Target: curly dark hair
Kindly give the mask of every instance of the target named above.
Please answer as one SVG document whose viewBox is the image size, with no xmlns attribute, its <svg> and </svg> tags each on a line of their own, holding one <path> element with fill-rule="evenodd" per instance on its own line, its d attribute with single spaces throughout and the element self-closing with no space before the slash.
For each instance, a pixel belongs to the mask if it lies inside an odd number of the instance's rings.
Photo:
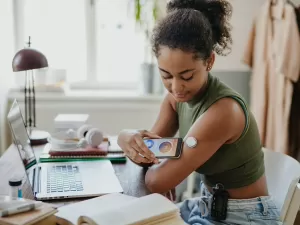
<svg viewBox="0 0 300 225">
<path fill-rule="evenodd" d="M 195 53 L 195 57 L 207 60 L 210 56 L 212 51 L 214 51 L 220 55 L 227 55 L 231 50 L 232 39 L 231 36 L 231 27 L 228 21 L 230 19 L 232 12 L 232 6 L 228 1 L 224 0 L 171 0 L 167 5 L 167 15 L 156 26 L 153 31 L 152 38 L 152 49 L 157 57 L 161 46 L 166 46 L 173 49 L 180 49 L 184 51 Z"/>
</svg>

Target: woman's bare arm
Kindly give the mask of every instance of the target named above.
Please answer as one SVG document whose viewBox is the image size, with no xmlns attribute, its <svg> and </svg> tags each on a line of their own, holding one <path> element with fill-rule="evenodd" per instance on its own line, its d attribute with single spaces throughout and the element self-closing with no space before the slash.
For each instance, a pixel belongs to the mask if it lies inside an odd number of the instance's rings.
<svg viewBox="0 0 300 225">
<path fill-rule="evenodd" d="M 175 100 L 173 98 L 169 93 L 164 99 L 161 105 L 160 111 L 157 119 L 153 127 L 150 131 L 145 130 L 133 131 L 130 133 L 127 129 L 121 132 L 118 137 L 118 143 L 123 150 L 131 161 L 140 166 L 147 168 L 153 164 L 158 162 L 158 160 L 150 161 L 147 159 L 140 156 L 136 150 L 139 148 L 147 148 L 145 144 L 142 144 L 143 142 L 141 138 L 145 137 L 150 138 L 171 137 L 175 135 L 178 129 L 178 123 L 177 114 L 175 110 L 176 108 Z M 148 149 L 149 153 L 151 151 Z M 135 154 L 133 155 L 129 153 Z M 139 144 L 136 143 L 139 142 Z"/>
<path fill-rule="evenodd" d="M 176 103 L 174 99 L 171 94 L 167 94 L 163 101 L 161 105 L 159 114 L 151 130 L 150 131 L 160 136 L 161 137 L 173 137 L 176 133 L 178 129 L 178 119 L 176 109 Z"/>
<path fill-rule="evenodd" d="M 168 159 L 160 163 L 149 168 L 146 174 L 146 185 L 151 192 L 164 193 L 175 187 L 191 174 L 194 171 L 208 160 L 222 145 L 238 138 L 243 131 L 245 124 L 245 116 L 243 111 L 239 104 L 232 99 L 226 98 L 220 100 L 208 109 L 194 124 L 190 129 L 187 136 L 191 136 L 196 138 L 198 143 L 195 148 L 189 148 L 188 146 L 184 145 L 182 154 L 180 158 L 175 160 Z"/>
</svg>

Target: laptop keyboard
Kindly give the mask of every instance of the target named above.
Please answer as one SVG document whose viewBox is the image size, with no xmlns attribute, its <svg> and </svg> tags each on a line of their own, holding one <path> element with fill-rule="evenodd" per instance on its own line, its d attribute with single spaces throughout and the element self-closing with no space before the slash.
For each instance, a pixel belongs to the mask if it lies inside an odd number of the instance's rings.
<svg viewBox="0 0 300 225">
<path fill-rule="evenodd" d="M 60 192 L 79 191 L 83 191 L 83 187 L 81 178 L 79 170 L 79 167 L 76 165 L 62 165 L 60 166 L 52 166 L 54 167 L 48 169 L 47 174 L 47 193 L 54 192 Z"/>
</svg>

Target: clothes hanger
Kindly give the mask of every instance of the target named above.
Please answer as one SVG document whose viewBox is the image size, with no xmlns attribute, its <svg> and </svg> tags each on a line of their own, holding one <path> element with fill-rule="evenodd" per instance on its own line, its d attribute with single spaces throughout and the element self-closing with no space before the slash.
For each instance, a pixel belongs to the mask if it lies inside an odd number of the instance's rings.
<svg viewBox="0 0 300 225">
<path fill-rule="evenodd" d="M 279 3 L 284 3 L 284 4 L 289 0 L 271 0 L 271 5 L 277 5 Z"/>
<path fill-rule="evenodd" d="M 284 7 L 287 2 L 287 0 L 271 0 L 270 9 L 271 18 L 274 20 L 279 19 L 281 19 L 283 15 Z"/>
</svg>

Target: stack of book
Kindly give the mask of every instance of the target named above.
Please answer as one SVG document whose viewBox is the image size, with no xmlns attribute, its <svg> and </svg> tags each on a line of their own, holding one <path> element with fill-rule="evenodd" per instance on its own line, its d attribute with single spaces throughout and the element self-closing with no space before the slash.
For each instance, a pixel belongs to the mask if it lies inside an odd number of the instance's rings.
<svg viewBox="0 0 300 225">
<path fill-rule="evenodd" d="M 95 160 L 109 160 L 113 163 L 126 163 L 126 157 L 122 149 L 118 146 L 116 137 L 109 137 L 106 141 L 102 143 L 96 148 L 89 146 L 83 149 L 81 148 L 71 150 L 53 149 L 50 143 L 46 145 L 40 157 L 40 162 L 63 162 L 72 161 Z"/>
<path fill-rule="evenodd" d="M 0 196 L 0 224 L 3 225 L 56 225 L 56 220 L 55 213 L 57 213 L 57 209 L 46 203 L 39 202 L 27 199 L 21 198 L 13 200 L 8 197 L 10 196 Z"/>
</svg>

